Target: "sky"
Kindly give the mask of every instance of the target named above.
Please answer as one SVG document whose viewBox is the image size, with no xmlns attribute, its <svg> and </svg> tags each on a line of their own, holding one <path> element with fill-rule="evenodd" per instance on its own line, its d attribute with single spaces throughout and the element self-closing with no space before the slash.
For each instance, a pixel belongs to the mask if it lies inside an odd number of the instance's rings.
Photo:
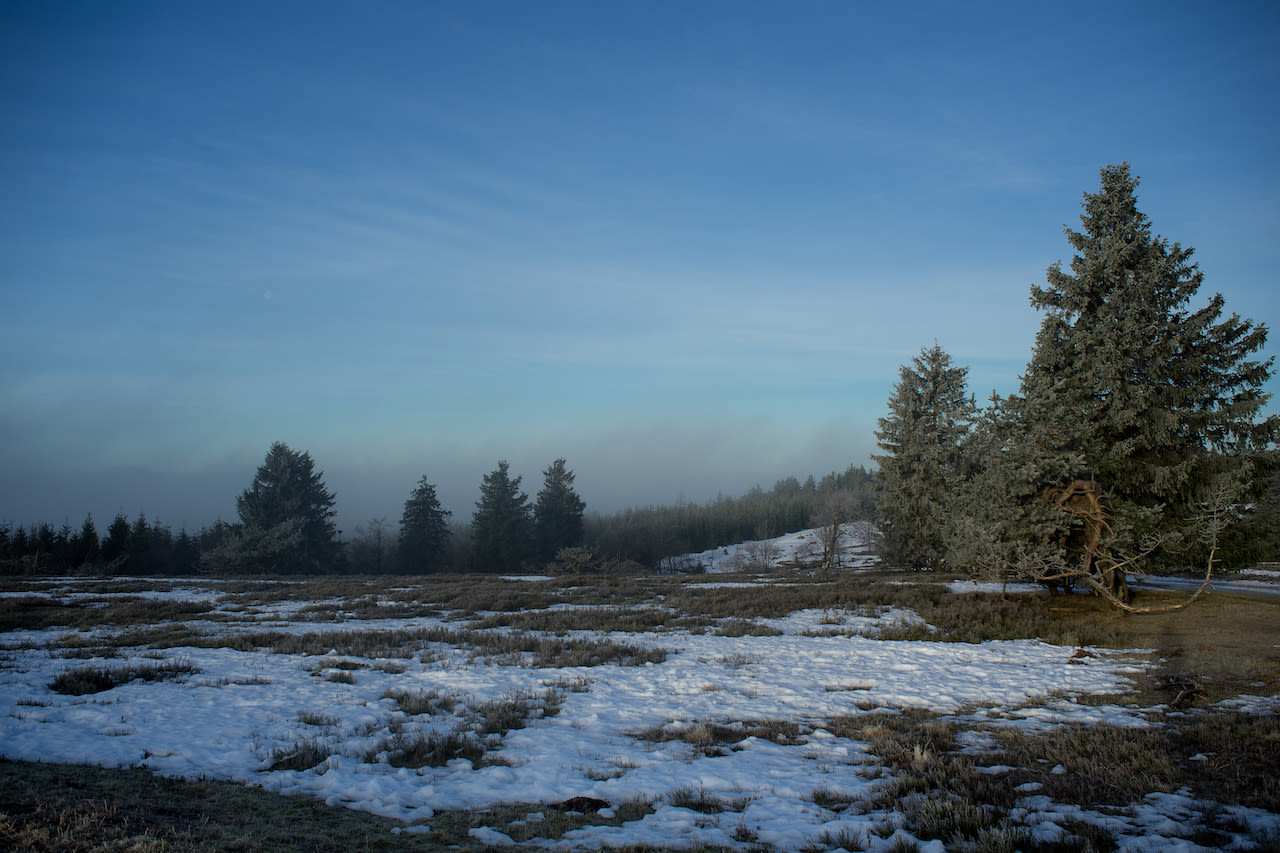
<svg viewBox="0 0 1280 853">
<path fill-rule="evenodd" d="M 565 456 L 589 512 L 740 494 L 756 485 L 867 464 L 899 367 L 936 342 L 964 366 L 977 399 L 1015 391 L 1040 321 L 1027 299 L 1049 265 L 1072 258 L 1063 227 L 1078 227 L 1082 193 L 1097 190 L 1102 166 L 1127 161 L 1140 178 L 1139 205 L 1161 236 L 1193 247 L 1206 279 L 1198 304 L 1221 291 L 1227 310 L 1272 326 L 1280 313 L 1274 271 L 1280 267 L 1280 5 L 1260 3 L 475 2 L 123 2 L 0 3 L 0 520 L 78 524 L 90 512 L 102 529 L 118 511 L 192 529 L 235 516 L 235 501 L 275 440 L 310 453 L 336 496 L 341 528 L 400 516 L 406 497 L 425 474 L 457 521 L 469 521 L 483 476 L 505 458 L 533 498 L 549 464 Z"/>
</svg>

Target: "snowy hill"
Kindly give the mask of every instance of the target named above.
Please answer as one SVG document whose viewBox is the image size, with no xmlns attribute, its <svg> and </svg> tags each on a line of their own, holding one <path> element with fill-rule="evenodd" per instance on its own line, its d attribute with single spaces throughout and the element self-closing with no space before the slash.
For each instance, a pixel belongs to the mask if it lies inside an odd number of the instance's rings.
<svg viewBox="0 0 1280 853">
<path fill-rule="evenodd" d="M 707 572 L 718 573 L 749 571 L 763 571 L 792 567 L 815 567 L 821 562 L 823 530 L 812 528 L 765 540 L 744 542 L 681 556 L 669 561 L 673 568 L 687 570 L 702 566 Z M 874 531 L 867 523 L 860 523 L 846 526 L 846 532 L 841 538 L 836 567 L 845 570 L 865 569 L 879 564 L 879 558 L 873 551 Z"/>
</svg>

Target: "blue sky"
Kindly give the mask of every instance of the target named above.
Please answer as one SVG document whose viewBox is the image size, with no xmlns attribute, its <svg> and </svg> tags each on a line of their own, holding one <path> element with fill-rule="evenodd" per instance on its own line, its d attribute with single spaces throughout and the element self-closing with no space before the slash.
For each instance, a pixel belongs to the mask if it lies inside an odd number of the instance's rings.
<svg viewBox="0 0 1280 853">
<path fill-rule="evenodd" d="M 564 455 L 591 510 L 695 500 L 866 463 L 898 368 L 935 340 L 970 370 L 976 396 L 1014 391 L 1039 323 L 1027 296 L 1052 262 L 1071 259 L 1062 226 L 1077 226 L 1082 192 L 1096 190 L 1101 166 L 1128 160 L 1141 179 L 1140 205 L 1162 236 L 1195 247 L 1209 293 L 1222 291 L 1228 310 L 1274 325 L 1280 260 L 1280 6 L 1270 3 L 473 3 L 0 3 L 0 519 L 107 522 L 118 510 L 192 528 L 235 515 L 234 501 L 275 439 L 311 452 L 337 498 L 344 529 L 378 515 L 394 521 L 423 473 L 461 521 L 470 518 L 482 476 L 507 458 L 533 495 L 549 462 Z"/>
</svg>

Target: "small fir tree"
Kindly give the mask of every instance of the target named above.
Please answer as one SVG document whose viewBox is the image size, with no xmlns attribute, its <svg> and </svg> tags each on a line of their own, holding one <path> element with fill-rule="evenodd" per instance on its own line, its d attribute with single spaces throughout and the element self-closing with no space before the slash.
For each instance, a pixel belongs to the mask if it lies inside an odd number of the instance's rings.
<svg viewBox="0 0 1280 853">
<path fill-rule="evenodd" d="M 121 511 L 115 517 L 107 530 L 107 534 L 101 545 L 101 552 L 103 560 L 108 564 L 108 569 L 117 569 L 122 566 L 129 552 L 131 527 L 126 515 Z"/>
<path fill-rule="evenodd" d="M 879 465 L 877 507 L 884 559 L 892 564 L 910 568 L 937 567 L 944 562 L 946 550 L 945 532 L 951 509 L 950 501 L 961 475 L 962 448 L 974 414 L 974 405 L 966 390 L 967 367 L 953 366 L 950 356 L 936 344 L 900 368 L 900 378 L 890 398 L 888 416 L 880 419 L 876 435 L 879 446 L 886 454 L 873 457 Z"/>
<path fill-rule="evenodd" d="M 545 562 L 554 559 L 561 549 L 582 545 L 584 524 L 583 520 L 586 504 L 574 490 L 574 473 L 566 467 L 565 458 L 558 458 L 544 472 L 544 486 L 538 493 L 534 511 L 535 535 L 539 559 Z"/>
<path fill-rule="evenodd" d="M 412 573 L 426 573 L 443 571 L 449 567 L 450 526 L 449 521 L 452 513 L 442 507 L 435 490 L 424 474 L 405 504 L 401 521 L 399 544 L 400 570 Z"/>
<path fill-rule="evenodd" d="M 502 460 L 494 471 L 484 476 L 481 488 L 481 496 L 472 520 L 473 559 L 476 570 L 486 572 L 518 571 L 532 553 L 533 524 L 527 494 L 520 492 L 521 476 L 511 478 L 508 461 Z"/>
<path fill-rule="evenodd" d="M 246 533 L 242 541 L 249 542 L 263 539 L 274 542 L 291 541 L 283 532 L 296 530 L 299 537 L 297 548 L 288 549 L 273 547 L 270 566 L 263 565 L 263 570 L 286 572 L 320 572 L 333 570 L 339 566 L 341 552 L 334 520 L 335 495 L 325 488 L 322 472 L 317 472 L 309 452 L 295 452 L 281 441 L 272 445 L 251 484 L 237 500 L 237 509 Z"/>
<path fill-rule="evenodd" d="M 71 568 L 92 564 L 96 563 L 100 555 L 100 539 L 91 514 L 86 517 L 79 532 L 72 537 L 71 548 L 72 553 Z"/>
</svg>

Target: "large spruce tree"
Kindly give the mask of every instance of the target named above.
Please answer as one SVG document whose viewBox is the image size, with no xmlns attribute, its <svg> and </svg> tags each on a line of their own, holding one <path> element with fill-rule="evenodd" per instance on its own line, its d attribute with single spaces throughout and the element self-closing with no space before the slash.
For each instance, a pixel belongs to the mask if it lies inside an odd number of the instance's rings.
<svg viewBox="0 0 1280 853">
<path fill-rule="evenodd" d="M 873 456 L 879 466 L 877 508 L 884 560 L 894 565 L 911 568 L 937 567 L 946 559 L 946 532 L 953 496 L 961 474 L 962 447 L 974 414 L 973 402 L 966 389 L 967 368 L 953 365 L 951 357 L 936 344 L 900 368 L 900 377 L 890 398 L 888 415 L 880 420 L 876 435 L 879 446 L 886 454 Z"/>
<path fill-rule="evenodd" d="M 582 543 L 584 526 L 583 518 L 586 504 L 574 490 L 574 473 L 568 469 L 565 458 L 558 458 L 544 472 L 544 484 L 537 497 L 534 509 L 535 537 L 538 559 L 550 562 L 562 548 L 577 546 Z"/>
<path fill-rule="evenodd" d="M 448 567 L 450 532 L 448 520 L 452 513 L 442 507 L 435 490 L 424 474 L 404 505 L 399 540 L 399 557 L 401 570 L 412 573 L 442 571 Z"/>
<path fill-rule="evenodd" d="M 255 561 L 252 554 L 241 554 L 242 558 L 256 570 L 266 572 L 328 572 L 339 566 L 341 552 L 334 520 L 336 496 L 325 488 L 322 472 L 317 472 L 310 452 L 295 452 L 282 442 L 274 442 L 250 485 L 237 499 L 237 510 L 243 526 L 241 541 L 245 548 L 261 551 L 261 560 Z"/>
<path fill-rule="evenodd" d="M 1195 553 L 1208 505 L 1231 500 L 1247 484 L 1254 455 L 1276 439 L 1280 417 L 1259 418 L 1272 362 L 1251 359 L 1265 342 L 1267 327 L 1234 315 L 1223 319 L 1224 298 L 1216 293 L 1201 308 L 1190 305 L 1205 279 L 1188 249 L 1153 234 L 1149 219 L 1137 208 L 1137 179 L 1126 164 L 1103 167 L 1100 192 L 1084 194 L 1081 231 L 1065 230 L 1076 253 L 1067 272 L 1057 263 L 1048 268 L 1046 286 L 1032 286 L 1030 303 L 1045 314 L 1018 394 L 1006 401 L 1013 477 L 1010 488 L 1021 492 L 1022 528 L 1029 549 L 1065 548 L 1065 573 L 1077 572 L 1096 588 L 1123 600 L 1127 593 L 1123 575 L 1144 555 L 1182 562 Z"/>
<path fill-rule="evenodd" d="M 481 488 L 481 496 L 472 520 L 473 557 L 475 570 L 485 572 L 517 571 L 531 555 L 533 542 L 533 523 L 527 495 L 520 491 L 521 476 L 511 477 L 508 462 L 502 459 L 494 471 L 484 476 Z"/>
</svg>

